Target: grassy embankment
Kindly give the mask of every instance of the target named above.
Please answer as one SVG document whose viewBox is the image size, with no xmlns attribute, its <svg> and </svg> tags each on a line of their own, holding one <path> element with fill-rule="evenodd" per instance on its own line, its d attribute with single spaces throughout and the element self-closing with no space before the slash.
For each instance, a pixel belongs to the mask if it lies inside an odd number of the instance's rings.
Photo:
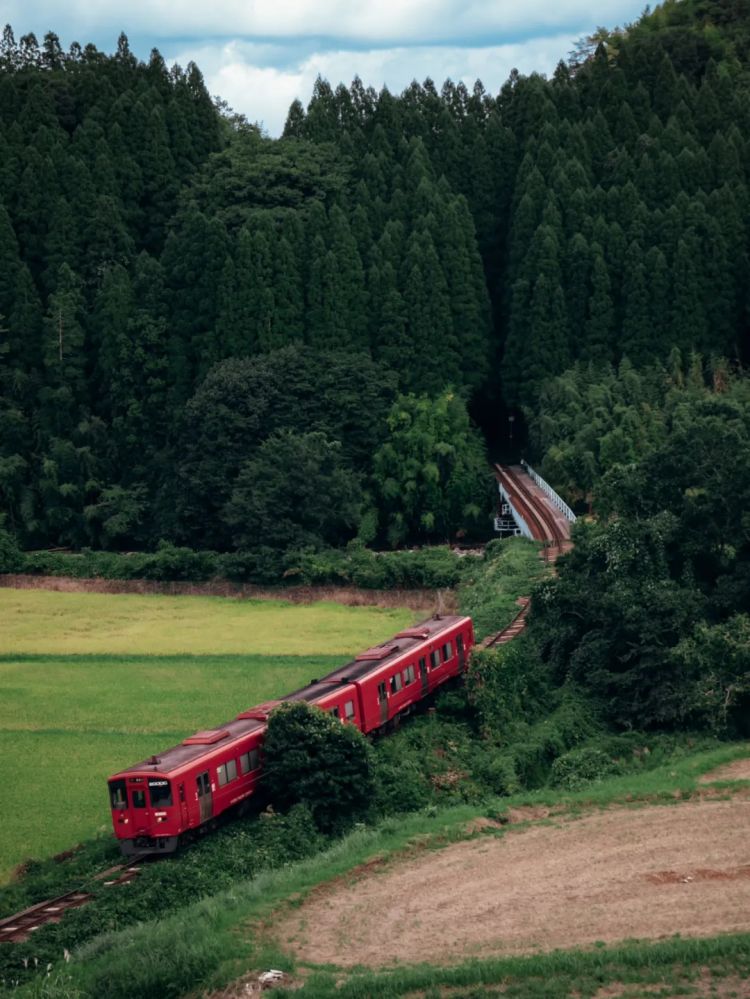
<svg viewBox="0 0 750 999">
<path fill-rule="evenodd" d="M 608 983 L 632 984 L 668 996 L 675 984 L 688 986 L 699 976 L 744 978 L 750 971 L 750 934 L 736 934 L 707 939 L 672 939 L 654 942 L 628 941 L 616 945 L 507 958 L 473 958 L 454 966 L 413 965 L 378 971 L 298 964 L 273 937 L 274 916 L 298 904 L 320 885 L 377 859 L 381 862 L 415 850 L 437 849 L 469 837 L 506 835 L 505 827 L 472 831 L 471 820 L 481 815 L 497 818 L 516 806 L 545 804 L 574 814 L 619 803 L 631 807 L 647 804 L 675 805 L 699 791 L 698 776 L 721 764 L 748 754 L 748 745 L 726 745 L 678 757 L 653 770 L 611 779 L 574 794 L 544 790 L 486 802 L 483 807 L 464 805 L 386 820 L 376 828 L 356 830 L 317 856 L 233 884 L 230 889 L 183 908 L 168 917 L 97 937 L 77 952 L 72 963 L 56 973 L 54 996 L 161 997 L 179 997 L 201 986 L 218 987 L 250 970 L 279 966 L 304 982 L 303 989 L 273 994 L 348 999 L 410 995 L 443 996 L 443 989 L 459 988 L 464 998 L 497 994 L 516 997 L 593 996 Z M 738 784 L 716 785 L 728 795 Z"/>
<path fill-rule="evenodd" d="M 4 817 L 0 827 L 0 884 L 14 866 L 28 857 L 46 857 L 110 827 L 104 782 L 109 774 L 183 738 L 187 733 L 234 716 L 240 709 L 294 689 L 413 620 L 412 611 L 344 607 L 328 604 L 301 606 L 278 602 L 251 602 L 209 598 L 106 595 L 0 590 L 0 757 L 13 780 L 5 780 L 0 795 Z"/>
</svg>

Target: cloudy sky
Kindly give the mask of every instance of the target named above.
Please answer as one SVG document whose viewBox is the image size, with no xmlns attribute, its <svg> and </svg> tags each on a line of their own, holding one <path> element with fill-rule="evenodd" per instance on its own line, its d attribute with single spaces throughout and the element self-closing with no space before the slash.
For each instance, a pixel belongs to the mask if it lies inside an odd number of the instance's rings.
<svg viewBox="0 0 750 999">
<path fill-rule="evenodd" d="M 638 0 L 459 0 L 380 0 L 368 3 L 352 0 L 87 0 L 0 0 L 0 20 L 12 24 L 17 37 L 32 30 L 40 37 L 48 30 L 54 30 L 66 46 L 74 39 L 111 52 L 120 31 L 125 30 L 136 53 L 145 58 L 152 47 L 158 47 L 169 62 L 198 62 L 211 92 L 225 98 L 234 109 L 263 124 L 272 136 L 280 133 L 290 102 L 297 96 L 306 104 L 318 73 L 336 84 L 359 75 L 365 84 L 400 91 L 415 78 L 472 82 L 479 77 L 489 91 L 496 92 L 513 69 L 550 73 L 576 40 L 601 24 L 611 27 L 637 19 L 644 4 Z"/>
</svg>

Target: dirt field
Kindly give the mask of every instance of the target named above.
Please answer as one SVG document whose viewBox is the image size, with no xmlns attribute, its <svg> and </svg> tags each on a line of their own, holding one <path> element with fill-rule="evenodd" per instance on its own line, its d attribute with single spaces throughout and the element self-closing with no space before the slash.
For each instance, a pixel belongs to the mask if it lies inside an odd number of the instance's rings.
<svg viewBox="0 0 750 999">
<path fill-rule="evenodd" d="M 750 756 L 724 765 L 704 775 L 700 779 L 700 783 L 708 783 L 719 781 L 750 780 Z"/>
<path fill-rule="evenodd" d="M 475 839 L 378 868 L 349 884 L 320 889 L 313 898 L 273 928 L 277 941 L 303 960 L 347 966 L 359 963 L 380 967 L 399 962 L 454 963 L 462 957 L 518 954 L 635 938 L 652 939 L 674 935 L 699 936 L 750 930 L 750 801 L 737 799 L 693 802 L 670 806 L 610 810 L 585 817 L 509 831 L 501 838 Z"/>
</svg>

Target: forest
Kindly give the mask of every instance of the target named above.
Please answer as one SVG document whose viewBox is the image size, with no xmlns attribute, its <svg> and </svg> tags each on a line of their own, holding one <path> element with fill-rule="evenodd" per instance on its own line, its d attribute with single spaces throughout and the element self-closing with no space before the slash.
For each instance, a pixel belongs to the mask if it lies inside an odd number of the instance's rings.
<svg viewBox="0 0 750 999">
<path fill-rule="evenodd" d="M 550 77 L 513 73 L 495 96 L 477 84 L 416 82 L 400 94 L 318 80 L 308 105 L 292 104 L 281 139 L 273 139 L 208 93 L 197 66 L 169 68 L 156 50 L 142 63 L 122 35 L 112 56 L 78 43 L 64 52 L 56 35 L 3 35 L 0 53 L 0 551 L 8 570 L 21 549 L 61 548 L 170 553 L 176 545 L 233 559 L 240 575 L 274 577 L 286 552 L 302 558 L 348 546 L 383 548 L 490 535 L 492 492 L 486 457 L 507 448 L 508 416 L 516 419 L 527 454 L 585 517 L 572 554 L 535 603 L 531 632 L 551 683 L 589 685 L 616 726 L 700 723 L 722 727 L 747 699 L 750 569 L 750 401 L 744 369 L 749 351 L 750 5 L 746 0 L 669 0 L 633 24 L 584 39 Z"/>
</svg>

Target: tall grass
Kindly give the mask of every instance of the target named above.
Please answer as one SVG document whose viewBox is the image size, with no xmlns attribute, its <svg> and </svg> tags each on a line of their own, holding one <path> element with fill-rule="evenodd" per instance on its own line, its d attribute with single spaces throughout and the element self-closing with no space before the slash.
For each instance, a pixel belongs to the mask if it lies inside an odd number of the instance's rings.
<svg viewBox="0 0 750 999">
<path fill-rule="evenodd" d="M 478 641 L 508 625 L 518 611 L 517 598 L 531 593 L 535 584 L 544 574 L 545 569 L 539 557 L 539 545 L 522 538 L 509 538 L 504 540 L 494 540 L 487 545 L 483 558 L 472 561 L 467 568 L 465 578 L 459 590 L 459 604 L 461 612 L 472 616 Z"/>
<path fill-rule="evenodd" d="M 722 977 L 733 974 L 745 979 L 750 971 L 750 934 L 733 934 L 704 939 L 674 939 L 656 943 L 635 941 L 616 946 L 585 950 L 556 951 L 546 954 L 523 957 L 471 960 L 450 968 L 422 965 L 385 972 L 356 972 L 343 982 L 341 972 L 318 971 L 302 989 L 278 989 L 272 994 L 277 998 L 303 996 L 310 999 L 375 999 L 418 994 L 437 997 L 445 994 L 444 989 L 470 989 L 461 996 L 501 995 L 507 997 L 578 997 L 600 995 L 606 983 L 637 984 L 651 992 L 654 986 L 666 986 L 663 995 L 675 995 L 670 986 L 677 984 L 687 985 L 701 974 Z M 487 991 L 494 985 L 499 987 L 497 993 Z"/>
</svg>

